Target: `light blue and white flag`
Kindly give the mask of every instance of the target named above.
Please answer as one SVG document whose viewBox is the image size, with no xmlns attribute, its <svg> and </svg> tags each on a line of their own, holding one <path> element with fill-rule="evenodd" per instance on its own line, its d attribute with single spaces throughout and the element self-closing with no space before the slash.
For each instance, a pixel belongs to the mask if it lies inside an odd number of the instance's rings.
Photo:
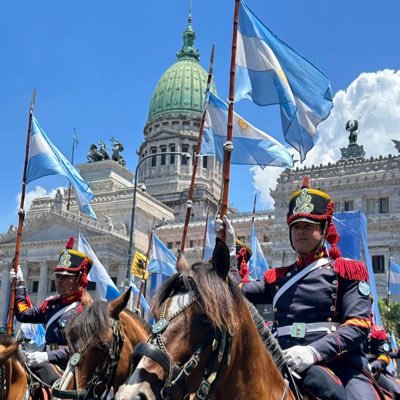
<svg viewBox="0 0 400 400">
<path fill-rule="evenodd" d="M 297 53 L 282 40 L 267 28 L 252 12 L 242 0 L 239 11 L 239 24 L 237 40 L 236 67 L 235 101 L 246 98 L 261 106 L 279 104 L 281 108 L 281 118 L 283 130 L 286 141 L 300 153 L 301 161 L 305 159 L 306 154 L 314 145 L 314 138 L 318 124 L 327 118 L 333 105 L 332 93 L 329 80 L 326 75 L 306 59 Z"/>
<path fill-rule="evenodd" d="M 207 218 L 207 228 L 205 240 L 204 247 L 203 261 L 208 262 L 212 257 L 216 242 L 216 235 L 214 227 L 214 222 L 211 218 Z"/>
<path fill-rule="evenodd" d="M 88 275 L 88 279 L 96 283 L 99 294 L 100 299 L 109 301 L 117 298 L 120 296 L 120 292 L 104 267 L 87 241 L 81 233 L 79 233 L 78 247 L 78 251 L 83 252 L 93 260 L 93 264 L 91 269 Z"/>
<path fill-rule="evenodd" d="M 95 219 L 97 218 L 89 202 L 95 197 L 88 184 L 83 179 L 75 168 L 63 155 L 50 140 L 42 129 L 34 116 L 32 116 L 32 126 L 29 149 L 26 184 L 44 176 L 51 175 L 60 175 L 64 176 L 68 179 L 75 190 L 77 202 L 81 212 L 86 214 Z"/>
<path fill-rule="evenodd" d="M 141 293 L 140 292 L 136 285 L 134 281 L 133 275 L 131 273 L 130 284 L 130 285 L 134 294 L 137 296 L 135 297 L 139 296 L 139 292 L 140 294 L 140 304 L 143 308 L 145 312 L 148 312 L 150 307 L 149 306 L 143 294 Z"/>
<path fill-rule="evenodd" d="M 176 261 L 177 259 L 174 255 L 162 242 L 155 234 L 153 234 L 152 249 L 152 254 L 147 268 L 149 272 L 154 273 L 161 273 L 165 275 L 170 276 L 176 272 Z"/>
<path fill-rule="evenodd" d="M 265 273 L 269 268 L 269 267 L 262 251 L 261 246 L 258 240 L 255 229 L 254 223 L 251 228 L 250 247 L 252 251 L 252 255 L 249 261 L 250 277 L 256 280 L 263 279 Z"/>
<path fill-rule="evenodd" d="M 262 167 L 269 166 L 292 167 L 293 163 L 292 157 L 286 148 L 275 139 L 264 132 L 253 126 L 234 112 L 232 140 L 234 148 L 231 157 L 231 164 L 258 165 Z M 223 162 L 223 145 L 226 141 L 226 133 L 228 117 L 228 106 L 218 97 L 210 92 L 208 103 L 206 109 L 206 115 L 200 153 L 202 155 L 215 155 L 218 161 Z"/>
<path fill-rule="evenodd" d="M 391 258 L 390 261 L 390 265 L 389 269 L 390 273 L 389 280 L 389 289 L 391 294 L 400 294 L 400 265 L 396 264 Z"/>
</svg>

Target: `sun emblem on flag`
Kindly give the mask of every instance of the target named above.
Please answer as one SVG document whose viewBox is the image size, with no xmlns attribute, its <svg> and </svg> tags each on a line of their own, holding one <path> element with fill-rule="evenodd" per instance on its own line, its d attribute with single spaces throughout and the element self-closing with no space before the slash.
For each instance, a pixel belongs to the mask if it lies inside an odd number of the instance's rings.
<svg viewBox="0 0 400 400">
<path fill-rule="evenodd" d="M 243 120 L 245 119 L 239 118 L 238 121 L 239 125 L 242 130 L 246 130 L 248 128 L 248 124 L 247 121 Z"/>
</svg>

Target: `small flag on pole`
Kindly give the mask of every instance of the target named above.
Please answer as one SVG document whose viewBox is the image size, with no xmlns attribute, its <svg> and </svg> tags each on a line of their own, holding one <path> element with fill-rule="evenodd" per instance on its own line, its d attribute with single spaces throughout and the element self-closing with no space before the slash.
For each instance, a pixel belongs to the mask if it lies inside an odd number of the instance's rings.
<svg viewBox="0 0 400 400">
<path fill-rule="evenodd" d="M 75 168 L 63 155 L 50 140 L 42 129 L 34 116 L 32 116 L 32 129 L 29 148 L 26 184 L 44 176 L 51 175 L 60 175 L 64 176 L 68 179 L 75 190 L 77 202 L 82 213 L 84 213 L 97 220 L 97 218 L 89 202 L 95 197 L 88 184 L 83 179 Z"/>
<path fill-rule="evenodd" d="M 390 259 L 389 274 L 389 289 L 391 294 L 396 294 L 394 295 L 400 294 L 400 265 L 396 264 L 392 259 Z"/>
<path fill-rule="evenodd" d="M 207 223 L 207 228 L 205 240 L 204 249 L 203 261 L 208 262 L 212 257 L 216 241 L 216 235 L 214 227 L 214 221 L 210 218 L 208 218 Z"/>
<path fill-rule="evenodd" d="M 149 276 L 149 272 L 146 268 L 147 260 L 146 256 L 141 253 L 137 251 L 136 252 L 134 258 L 132 262 L 131 271 L 132 274 L 142 279 L 143 279 L 147 280 Z"/>
<path fill-rule="evenodd" d="M 258 240 L 255 229 L 254 225 L 253 223 L 251 230 L 250 247 L 252 251 L 252 256 L 249 261 L 250 274 L 251 278 L 256 279 L 263 279 L 265 273 L 269 268 L 266 260 L 261 248 L 261 246 Z"/>
<path fill-rule="evenodd" d="M 233 123 L 233 134 L 232 138 L 234 150 L 231 156 L 231 163 L 234 164 L 268 166 L 292 167 L 293 163 L 292 157 L 286 148 L 275 139 L 264 132 L 255 127 L 234 112 Z M 220 98 L 209 92 L 209 100 L 206 109 L 206 118 L 204 127 L 200 155 L 215 155 L 218 161 L 223 162 L 223 157 L 224 151 L 223 146 L 226 141 L 226 129 L 228 118 L 228 107 Z"/>
<path fill-rule="evenodd" d="M 333 106 L 333 97 L 328 77 L 310 62 L 295 51 L 265 26 L 252 12 L 242 0 L 239 11 L 239 24 L 237 40 L 235 101 L 246 98 L 261 106 L 279 104 L 281 109 L 281 118 L 283 130 L 286 141 L 300 153 L 301 161 L 305 159 L 306 154 L 314 145 L 314 138 L 318 124 L 329 116 L 330 111 Z"/>
<path fill-rule="evenodd" d="M 96 255 L 87 241 L 81 233 L 79 233 L 78 250 L 84 253 L 93 259 L 93 265 L 89 273 L 88 278 L 91 281 L 96 282 L 99 294 L 100 299 L 109 301 L 117 298 L 120 296 L 120 292 L 104 267 Z"/>
<path fill-rule="evenodd" d="M 153 234 L 152 249 L 152 254 L 150 258 L 150 262 L 148 266 L 148 271 L 152 273 L 161 273 L 165 275 L 169 276 L 176 273 L 176 258 L 173 253 L 169 250 L 155 234 Z"/>
<path fill-rule="evenodd" d="M 74 128 L 73 139 L 73 143 L 75 147 L 75 149 L 77 149 L 79 144 L 79 140 L 75 130 Z"/>
</svg>

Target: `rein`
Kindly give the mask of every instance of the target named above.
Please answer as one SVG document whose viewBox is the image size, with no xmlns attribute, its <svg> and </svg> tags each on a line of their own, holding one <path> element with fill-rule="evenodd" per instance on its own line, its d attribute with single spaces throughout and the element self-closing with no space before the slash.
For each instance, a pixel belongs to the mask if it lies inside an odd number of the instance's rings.
<svg viewBox="0 0 400 400">
<path fill-rule="evenodd" d="M 160 365 L 164 370 L 167 377 L 161 390 L 161 397 L 165 400 L 170 400 L 174 392 L 178 389 L 182 391 L 184 400 L 189 399 L 190 394 L 186 380 L 191 375 L 198 365 L 202 355 L 207 348 L 211 345 L 211 354 L 203 371 L 203 377 L 197 389 L 193 400 L 202 400 L 209 399 L 223 370 L 229 365 L 232 345 L 232 335 L 225 330 L 215 329 L 214 334 L 206 337 L 202 343 L 193 353 L 187 362 L 180 367 L 174 362 L 165 345 L 162 335 L 166 330 L 171 320 L 180 314 L 194 303 L 200 299 L 197 296 L 193 295 L 175 312 L 168 317 L 166 313 L 169 298 L 164 303 L 161 310 L 160 318 L 154 325 L 147 343 L 139 343 L 134 350 L 133 357 L 134 362 L 138 363 L 143 356 L 148 357 Z"/>
<path fill-rule="evenodd" d="M 113 334 L 110 346 L 106 350 L 105 354 L 95 372 L 93 376 L 87 384 L 86 388 L 82 389 L 79 388 L 78 369 L 85 347 L 71 356 L 66 369 L 62 377 L 53 383 L 53 396 L 62 399 L 99 399 L 107 396 L 112 386 L 113 381 L 115 377 L 124 341 L 124 337 L 121 331 L 120 321 L 115 319 L 109 318 L 109 324 L 112 329 Z M 72 373 L 75 382 L 76 390 L 67 390 L 61 389 L 69 374 Z"/>
</svg>

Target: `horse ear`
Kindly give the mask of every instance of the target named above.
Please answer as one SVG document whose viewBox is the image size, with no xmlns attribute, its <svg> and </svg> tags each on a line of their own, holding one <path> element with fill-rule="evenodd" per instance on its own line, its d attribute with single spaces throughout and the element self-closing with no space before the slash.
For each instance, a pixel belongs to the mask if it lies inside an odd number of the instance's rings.
<svg viewBox="0 0 400 400">
<path fill-rule="evenodd" d="M 218 273 L 225 279 L 229 273 L 230 267 L 230 257 L 229 250 L 225 243 L 220 239 L 216 237 L 216 245 L 215 245 L 212 257 L 212 262 Z"/>
<path fill-rule="evenodd" d="M 184 252 L 178 251 L 178 257 L 176 263 L 176 268 L 178 272 L 189 269 L 190 267 L 190 266 L 183 253 Z"/>
<path fill-rule="evenodd" d="M 131 288 L 128 289 L 128 290 L 116 299 L 109 304 L 108 307 L 110 317 L 114 319 L 118 319 L 121 312 L 127 305 L 131 294 Z"/>
<path fill-rule="evenodd" d="M 20 342 L 16 342 L 18 343 L 15 343 L 6 348 L 5 350 L 0 353 L 0 363 L 2 364 L 15 353 L 18 349 Z"/>
</svg>

